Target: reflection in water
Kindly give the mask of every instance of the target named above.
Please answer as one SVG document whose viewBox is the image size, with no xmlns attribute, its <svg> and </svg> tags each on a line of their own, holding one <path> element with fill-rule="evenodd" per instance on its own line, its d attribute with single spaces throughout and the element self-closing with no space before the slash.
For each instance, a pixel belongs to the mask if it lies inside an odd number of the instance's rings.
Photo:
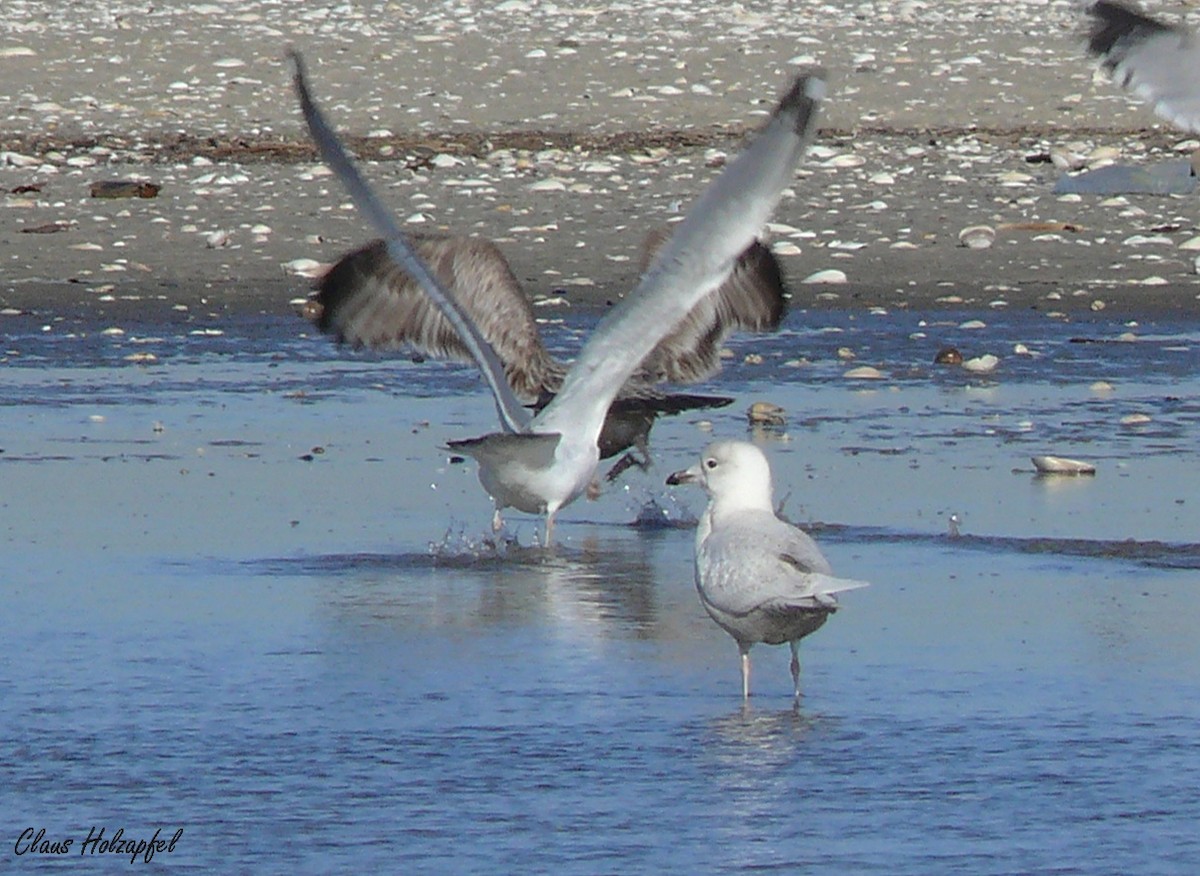
<svg viewBox="0 0 1200 876">
<path fill-rule="evenodd" d="M 1007 358 L 986 394 L 970 393 L 965 374 L 925 366 L 942 341 L 966 346 L 981 337 L 904 312 L 882 317 L 845 312 L 792 314 L 790 333 L 752 342 L 764 365 L 729 361 L 723 385 L 743 398 L 711 419 L 718 436 L 743 436 L 748 402 L 769 397 L 794 415 L 768 447 L 792 518 L 821 524 L 816 534 L 836 565 L 851 565 L 875 586 L 852 599 L 807 654 L 805 700 L 793 712 L 782 659 L 763 663 L 779 679 L 741 711 L 729 639 L 704 616 L 692 583 L 692 532 L 660 481 L 709 438 L 684 419 L 656 425 L 657 471 L 622 476 L 661 504 L 630 528 L 644 502 L 611 495 L 573 507 L 554 553 L 444 534 L 452 520 L 483 528 L 491 514 L 470 470 L 445 464 L 438 442 L 475 431 L 479 386 L 471 371 L 346 357 L 276 324 L 229 325 L 223 339 L 175 335 L 144 345 L 91 332 L 78 340 L 13 333 L 0 402 L 6 413 L 0 467 L 5 609 L 0 622 L 0 823 L 71 834 L 100 818 L 133 834 L 183 826 L 183 850 L 165 862 L 180 872 L 314 873 L 331 870 L 583 873 L 658 870 L 921 874 L 936 872 L 1190 872 L 1200 855 L 1196 727 L 1200 721 L 1196 517 L 1200 411 L 1194 325 L 1147 327 L 1165 341 L 1072 345 L 1069 334 L 1117 337 L 1124 325 L 988 313 L 988 336 L 997 350 L 1021 340 L 1043 355 Z M 1054 451 L 1097 461 L 1097 478 L 1058 485 L 1029 477 L 1029 455 Z M 836 349 L 845 344 L 892 377 L 874 393 L 849 392 Z M 150 348 L 161 364 L 134 368 L 123 357 Z M 1122 428 L 1130 409 L 1149 413 L 1151 425 Z M 967 523 L 947 537 L 950 508 Z"/>
</svg>

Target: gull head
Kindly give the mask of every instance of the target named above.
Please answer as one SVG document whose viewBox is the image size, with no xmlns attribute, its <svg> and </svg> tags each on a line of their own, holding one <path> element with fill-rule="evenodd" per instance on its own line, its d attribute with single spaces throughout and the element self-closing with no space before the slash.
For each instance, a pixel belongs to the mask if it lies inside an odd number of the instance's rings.
<svg viewBox="0 0 1200 876">
<path fill-rule="evenodd" d="M 695 483 L 703 487 L 715 506 L 772 510 L 772 488 L 770 466 L 764 453 L 755 445 L 745 441 L 727 440 L 712 443 L 704 449 L 699 462 L 687 469 L 675 472 L 667 478 L 667 485 Z"/>
</svg>

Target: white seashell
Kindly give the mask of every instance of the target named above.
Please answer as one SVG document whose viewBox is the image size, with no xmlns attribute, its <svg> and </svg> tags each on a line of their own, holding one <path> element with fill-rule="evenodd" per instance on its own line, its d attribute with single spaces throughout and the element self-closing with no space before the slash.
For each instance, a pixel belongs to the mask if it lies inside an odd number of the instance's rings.
<svg viewBox="0 0 1200 876">
<path fill-rule="evenodd" d="M 41 160 L 37 158 L 10 151 L 0 151 L 0 166 L 25 167 L 37 166 L 41 164 Z"/>
<path fill-rule="evenodd" d="M 986 328 L 986 323 L 980 320 L 975 319 L 963 322 L 959 326 L 960 329 L 969 330 L 976 330 Z"/>
<path fill-rule="evenodd" d="M 1180 244 L 1178 248 L 1181 249 L 1191 251 L 1200 250 L 1200 236 L 1194 236 Z"/>
<path fill-rule="evenodd" d="M 35 57 L 36 53 L 33 49 L 23 46 L 12 46 L 8 47 L 0 48 L 0 58 Z"/>
<path fill-rule="evenodd" d="M 985 249 L 993 246 L 996 236 L 996 232 L 992 227 L 983 225 L 965 227 L 960 231 L 958 236 L 961 245 L 971 249 Z"/>
<path fill-rule="evenodd" d="M 217 230 L 205 234 L 205 244 L 207 248 L 219 248 L 227 246 L 230 242 L 233 234 L 227 230 Z"/>
<path fill-rule="evenodd" d="M 1048 455 L 1030 457 L 1038 473 L 1051 474 L 1093 475 L 1097 472 L 1094 465 L 1082 461 Z"/>
<path fill-rule="evenodd" d="M 528 186 L 529 191 L 538 192 L 554 192 L 565 191 L 567 187 L 563 180 L 556 178 L 548 178 L 535 182 Z"/>
<path fill-rule="evenodd" d="M 1049 152 L 1050 159 L 1053 166 L 1060 170 L 1078 170 L 1083 168 L 1087 162 L 1086 156 L 1067 148 L 1061 147 L 1052 147 Z"/>
<path fill-rule="evenodd" d="M 312 279 L 320 278 L 328 271 L 331 265 L 308 258 L 299 258 L 282 264 L 285 273 Z"/>
<path fill-rule="evenodd" d="M 1134 413 L 1122 417 L 1120 421 L 1120 425 L 1127 426 L 1144 425 L 1152 421 L 1151 417 L 1142 413 Z"/>
<path fill-rule="evenodd" d="M 1121 242 L 1125 245 L 1132 246 L 1155 245 L 1171 245 L 1172 239 L 1164 235 L 1145 235 L 1137 234 L 1129 237 Z"/>
<path fill-rule="evenodd" d="M 246 62 L 236 58 L 222 58 L 213 62 L 213 66 L 216 67 L 225 69 L 238 68 L 246 66 Z"/>
<path fill-rule="evenodd" d="M 882 185 L 886 186 L 895 184 L 895 178 L 893 174 L 885 172 L 879 172 L 868 178 L 868 182 L 877 185 Z"/>
<path fill-rule="evenodd" d="M 862 166 L 867 162 L 863 156 L 846 153 L 836 155 L 823 162 L 821 166 L 831 168 L 849 168 Z"/>
<path fill-rule="evenodd" d="M 1113 391 L 1114 387 L 1109 381 L 1100 380 L 1092 383 L 1089 387 L 1091 391 L 1099 393 L 1104 392 L 1109 392 Z"/>
<path fill-rule="evenodd" d="M 438 168 L 448 168 L 462 165 L 464 162 L 460 159 L 452 155 L 444 153 L 440 153 L 430 158 L 430 164 Z"/>
<path fill-rule="evenodd" d="M 802 249 L 796 245 L 788 241 L 779 241 L 771 245 L 771 249 L 776 255 L 787 256 L 796 256 L 802 254 Z"/>
<path fill-rule="evenodd" d="M 995 370 L 1000 361 L 998 357 L 992 354 L 986 354 L 962 361 L 962 368 L 967 371 L 974 373 L 989 373 Z"/>
<path fill-rule="evenodd" d="M 866 380 L 876 380 L 885 378 L 884 373 L 872 366 L 860 366 L 846 370 L 843 375 L 845 379 Z"/>
<path fill-rule="evenodd" d="M 836 269 L 825 269 L 811 274 L 804 278 L 800 283 L 807 284 L 841 284 L 847 282 L 847 277 L 844 272 Z"/>
</svg>

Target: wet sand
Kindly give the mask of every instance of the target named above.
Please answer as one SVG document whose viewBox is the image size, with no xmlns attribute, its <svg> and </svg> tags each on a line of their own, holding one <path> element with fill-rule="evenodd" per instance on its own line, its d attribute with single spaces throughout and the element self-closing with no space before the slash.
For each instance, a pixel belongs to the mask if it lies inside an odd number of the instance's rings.
<svg viewBox="0 0 1200 876">
<path fill-rule="evenodd" d="M 574 10 L 512 0 L 488 10 L 424 10 L 421 4 L 392 4 L 377 14 L 290 10 L 281 4 L 196 5 L 113 12 L 104 4 L 17 3 L 0 44 L 0 74 L 13 87 L 1 98 L 0 237 L 6 254 L 0 285 L 3 319 L 142 319 L 209 323 L 233 312 L 286 316 L 311 283 L 287 269 L 299 258 L 328 262 L 370 236 L 333 180 L 313 163 L 280 56 L 288 44 L 307 52 L 317 95 L 368 164 L 368 174 L 411 228 L 486 236 L 498 240 L 532 295 L 599 307 L 631 288 L 643 229 L 677 215 L 760 118 L 796 64 L 820 63 L 830 70 L 832 94 L 815 147 L 770 230 L 799 307 L 1028 307 L 1064 315 L 1103 308 L 1133 314 L 1192 310 L 1200 291 L 1188 241 L 1196 234 L 1195 197 L 1059 197 L 1050 192 L 1060 172 L 1046 161 L 1050 148 L 1116 149 L 1122 161 L 1143 164 L 1178 158 L 1188 141 L 1094 73 L 1080 46 L 1078 17 L 1070 3 L 828 4 L 807 10 L 713 4 Z M 156 199 L 90 198 L 91 183 L 107 179 L 144 179 L 163 186 Z M 999 229 L 993 248 L 973 251 L 959 245 L 959 230 L 979 223 Z M 804 277 L 831 268 L 847 274 L 844 285 L 805 285 Z"/>
</svg>

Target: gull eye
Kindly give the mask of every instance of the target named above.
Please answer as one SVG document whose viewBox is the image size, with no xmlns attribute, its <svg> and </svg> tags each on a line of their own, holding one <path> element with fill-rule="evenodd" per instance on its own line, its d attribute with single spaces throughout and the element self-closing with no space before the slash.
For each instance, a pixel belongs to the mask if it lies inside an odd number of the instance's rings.
<svg viewBox="0 0 1200 876">
<path fill-rule="evenodd" d="M 718 464 L 716 458 L 708 458 L 704 461 L 704 465 L 707 469 L 712 470 L 716 468 Z"/>
</svg>

